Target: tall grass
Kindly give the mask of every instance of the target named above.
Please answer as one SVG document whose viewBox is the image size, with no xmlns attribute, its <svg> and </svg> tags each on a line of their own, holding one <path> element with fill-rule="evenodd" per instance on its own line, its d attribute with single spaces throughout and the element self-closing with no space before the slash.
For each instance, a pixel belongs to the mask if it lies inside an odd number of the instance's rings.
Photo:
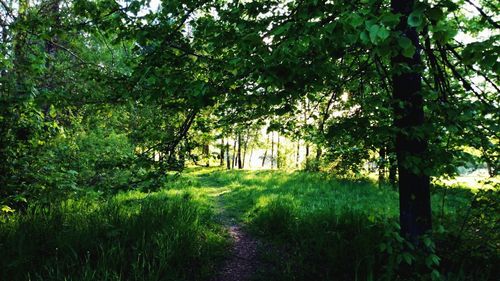
<svg viewBox="0 0 500 281">
<path fill-rule="evenodd" d="M 380 188 L 377 184 L 364 179 L 339 180 L 320 173 L 269 171 L 218 171 L 207 173 L 198 171 L 191 174 L 190 180 L 202 182 L 202 186 L 222 189 L 226 192 L 222 197 L 228 213 L 248 226 L 249 230 L 267 242 L 263 248 L 266 270 L 262 272 L 260 280 L 495 280 L 499 273 L 496 265 L 500 262 L 498 248 L 500 241 L 495 231 L 498 227 L 498 192 L 486 196 L 487 209 L 476 208 L 471 202 L 476 198 L 470 190 L 458 189 L 434 188 L 432 201 L 435 231 L 432 238 L 421 242 L 427 246 L 415 251 L 399 236 L 398 219 L 398 192 L 388 186 Z"/>
<path fill-rule="evenodd" d="M 110 200 L 94 198 L 83 198 L 46 206 L 33 206 L 24 214 L 15 216 L 0 225 L 0 280 L 203 280 L 212 275 L 216 264 L 224 254 L 226 241 L 221 228 L 211 222 L 212 213 L 187 195 L 169 195 L 165 192 L 146 194 L 138 192 L 121 193 Z"/>
<path fill-rule="evenodd" d="M 210 280 L 227 251 L 227 237 L 217 212 L 244 224 L 248 230 L 264 242 L 261 251 L 263 265 L 256 279 L 264 281 L 299 280 L 448 280 L 469 281 L 496 280 L 500 273 L 499 234 L 500 194 L 498 190 L 472 192 L 466 189 L 434 187 L 432 197 L 434 228 L 433 239 L 427 237 L 420 242 L 426 246 L 414 249 L 398 235 L 398 193 L 389 187 L 380 187 L 367 179 L 339 180 L 320 173 L 269 171 L 225 171 L 214 169 L 192 169 L 167 185 L 165 189 L 149 194 L 133 191 L 119 194 L 106 200 L 98 196 L 67 200 L 61 203 L 31 206 L 25 213 L 12 216 L 0 223 L 0 280 Z"/>
</svg>

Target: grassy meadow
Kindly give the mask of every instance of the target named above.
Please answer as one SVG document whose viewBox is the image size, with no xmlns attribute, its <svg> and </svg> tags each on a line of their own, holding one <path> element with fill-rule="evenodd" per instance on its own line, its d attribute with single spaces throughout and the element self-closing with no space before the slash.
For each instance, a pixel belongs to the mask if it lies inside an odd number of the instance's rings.
<svg viewBox="0 0 500 281">
<path fill-rule="evenodd" d="M 260 171 L 240 170 L 226 171 L 213 168 L 189 170 L 157 191 L 148 193 L 137 191 L 121 192 L 106 199 L 94 194 L 55 203 L 32 206 L 22 214 L 4 215 L 0 226 L 0 280 L 210 280 L 227 253 L 230 240 L 224 225 L 228 221 L 239 223 L 250 233 L 262 241 L 259 252 L 261 265 L 255 275 L 255 280 L 495 280 L 499 273 L 495 265 L 499 263 L 498 206 L 498 191 L 471 191 L 466 189 L 437 187 L 433 188 L 434 239 L 425 238 L 420 242 L 426 245 L 422 251 L 413 251 L 398 234 L 398 193 L 389 186 L 381 186 L 364 179 L 339 180 L 322 173 L 294 172 L 264 170 Z M 406 270 L 408 263 L 421 268 L 417 273 Z"/>
<path fill-rule="evenodd" d="M 0 226 L 0 251 L 2 255 L 0 262 L 0 280 L 203 280 L 210 277 L 216 265 L 221 259 L 228 244 L 222 227 L 213 223 L 213 213 L 203 203 L 193 199 L 188 193 L 176 194 L 163 190 L 152 193 L 146 193 L 133 191 L 120 193 L 113 197 L 105 200 L 101 198 L 89 196 L 43 206 L 33 206 L 21 215 L 15 215 L 4 219 Z"/>
</svg>

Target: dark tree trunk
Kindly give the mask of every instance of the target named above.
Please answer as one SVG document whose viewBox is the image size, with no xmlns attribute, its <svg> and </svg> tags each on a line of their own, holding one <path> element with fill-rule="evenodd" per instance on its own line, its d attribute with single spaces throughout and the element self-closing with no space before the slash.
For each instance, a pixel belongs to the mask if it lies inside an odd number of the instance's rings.
<svg viewBox="0 0 500 281">
<path fill-rule="evenodd" d="M 208 143 L 206 144 L 204 144 L 203 149 L 203 153 L 205 157 L 207 162 L 206 163 L 206 167 L 209 167 L 210 165 L 210 147 Z"/>
<path fill-rule="evenodd" d="M 421 91 L 421 75 L 419 71 L 421 60 L 419 52 L 419 44 L 418 35 L 415 28 L 410 27 L 407 23 L 408 15 L 413 11 L 414 1 L 404 0 L 391 0 L 392 13 L 399 13 L 403 15 L 397 29 L 412 42 L 417 50 L 411 59 L 400 54 L 392 58 L 393 70 L 393 85 L 394 113 L 395 117 L 394 124 L 398 131 L 396 136 L 395 149 L 398 161 L 399 181 L 400 213 L 401 234 L 416 243 L 418 237 L 431 229 L 430 183 L 430 179 L 422 170 L 427 148 L 427 139 L 418 134 L 424 123 L 423 98 Z M 401 64 L 408 65 L 408 70 L 402 70 Z"/>
<path fill-rule="evenodd" d="M 306 163 L 306 167 L 310 166 L 309 165 L 309 161 L 310 147 L 309 143 L 306 143 L 305 159 Z"/>
<path fill-rule="evenodd" d="M 236 149 L 237 143 L 237 139 L 235 139 L 233 145 L 232 163 L 232 167 L 231 167 L 233 170 L 236 165 L 236 156 L 237 152 Z"/>
<path fill-rule="evenodd" d="M 279 169 L 281 168 L 280 157 L 280 137 L 278 132 L 277 141 L 277 154 L 276 152 L 277 156 L 276 159 L 277 168 Z"/>
<path fill-rule="evenodd" d="M 322 149 L 319 147 L 317 147 L 315 160 L 317 161 L 315 162 L 319 162 L 321 158 L 322 154 Z"/>
<path fill-rule="evenodd" d="M 229 153 L 230 149 L 229 146 L 229 142 L 227 138 L 226 140 L 226 166 L 228 170 L 231 169 L 230 155 Z"/>
<path fill-rule="evenodd" d="M 224 143 L 224 139 L 221 139 L 220 152 L 220 166 L 222 167 L 224 164 L 224 149 L 225 151 Z"/>
<path fill-rule="evenodd" d="M 241 133 L 238 133 L 237 156 L 237 161 L 238 169 L 242 169 L 243 168 L 242 159 L 242 155 L 241 150 L 242 146 Z"/>
</svg>

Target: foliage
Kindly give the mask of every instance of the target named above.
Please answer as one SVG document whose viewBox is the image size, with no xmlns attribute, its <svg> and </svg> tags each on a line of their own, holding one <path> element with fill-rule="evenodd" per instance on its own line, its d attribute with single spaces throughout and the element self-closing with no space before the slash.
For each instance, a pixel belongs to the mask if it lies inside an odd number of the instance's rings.
<svg viewBox="0 0 500 281">
<path fill-rule="evenodd" d="M 375 258 L 376 247 L 367 242 L 395 232 L 394 221 L 398 213 L 394 190 L 374 190 L 371 183 L 333 181 L 316 171 L 325 171 L 340 178 L 363 175 L 366 166 L 377 166 L 380 186 L 413 176 L 419 181 L 400 181 L 403 192 L 415 184 L 412 195 L 418 194 L 415 206 L 427 205 L 429 177 L 454 177 L 465 167 L 486 167 L 491 178 L 498 176 L 500 153 L 498 133 L 500 118 L 498 107 L 500 61 L 497 7 L 489 0 L 390 1 L 370 0 L 340 1 L 295 0 L 248 1 L 44 0 L 0 1 L 0 215 L 9 230 L 9 247 L 19 242 L 30 222 L 40 221 L 39 229 L 32 230 L 41 237 L 60 230 L 62 219 L 77 227 L 79 223 L 64 216 L 80 212 L 66 203 L 98 193 L 96 201 L 108 200 L 121 191 L 139 190 L 150 191 L 185 184 L 174 180 L 189 164 L 244 169 L 247 153 L 263 149 L 262 162 L 279 169 L 303 168 L 306 172 L 275 178 L 272 173 L 255 173 L 269 182 L 245 178 L 245 173 L 215 174 L 232 186 L 230 210 L 238 214 L 260 234 L 288 240 L 298 251 L 286 265 L 288 277 L 306 278 L 303 272 L 290 270 L 294 265 L 308 269 L 319 278 L 382 278 L 385 273 L 372 271 L 379 263 L 392 262 L 391 268 L 399 267 L 398 255 Z M 464 240 L 463 248 L 453 246 L 462 256 L 473 248 L 480 253 L 470 259 L 488 263 L 497 258 L 487 240 L 497 240 L 497 219 L 498 191 L 476 193 L 469 209 L 463 203 L 472 195 L 439 193 L 434 190 L 433 210 L 454 240 Z M 37 278 L 61 278 L 73 264 L 91 266 L 80 278 L 89 280 L 93 269 L 101 279 L 121 278 L 123 274 L 136 274 L 135 267 L 126 270 L 112 264 L 109 277 L 101 265 L 88 265 L 82 252 L 72 257 L 69 249 L 62 268 L 53 267 L 60 255 L 52 253 L 49 264 L 37 264 Z M 414 238 L 415 259 L 439 253 L 446 265 L 444 278 L 490 278 L 490 268 L 478 277 L 469 262 L 443 255 L 439 248 L 447 249 L 446 239 L 436 250 L 419 246 Z M 351 235 L 364 248 L 356 249 L 360 257 L 345 260 L 358 265 L 358 270 L 347 272 L 348 264 L 324 271 L 348 249 L 347 244 L 332 245 Z M 82 213 L 82 220 L 103 216 L 97 225 L 107 225 L 124 218 L 105 215 L 104 208 L 129 208 L 117 202 L 91 208 L 94 214 Z M 330 247 L 329 260 L 308 264 L 305 257 L 317 259 L 306 247 L 322 252 Z M 93 249 L 112 263 L 121 260 L 112 252 Z M 19 275 L 26 265 L 21 255 L 11 265 Z M 432 278 L 438 278 L 424 258 L 412 265 L 431 270 Z M 415 82 L 415 87 L 396 87 L 396 78 Z M 461 210 L 469 210 L 462 227 L 457 227 Z M 402 203 L 412 203 L 410 193 L 401 192 Z M 154 258 L 134 267 L 158 266 Z M 413 260 L 402 254 L 409 245 L 397 244 L 404 261 Z M 66 242 L 56 234 L 51 246 Z M 400 88 L 416 90 L 402 98 Z M 426 230 L 430 229 L 430 211 L 426 210 Z M 246 181 L 250 187 L 243 187 L 234 180 Z M 127 249 L 116 248 L 131 260 Z M 304 201 L 313 205 L 306 214 Z M 286 139 L 278 145 L 273 136 Z M 196 242 L 202 231 L 192 233 Z M 402 139 L 408 140 L 406 148 L 401 145 Z M 319 233 L 308 232 L 318 226 Z"/>
</svg>

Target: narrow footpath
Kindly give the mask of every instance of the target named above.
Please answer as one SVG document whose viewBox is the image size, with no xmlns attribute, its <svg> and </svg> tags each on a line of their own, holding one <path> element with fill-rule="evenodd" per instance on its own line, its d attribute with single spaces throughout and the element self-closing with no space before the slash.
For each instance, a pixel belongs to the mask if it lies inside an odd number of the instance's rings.
<svg viewBox="0 0 500 281">
<path fill-rule="evenodd" d="M 237 223 L 235 219 L 227 216 L 223 203 L 223 199 L 224 193 L 217 195 L 216 199 L 219 210 L 218 210 L 221 221 L 227 228 L 233 242 L 231 246 L 231 251 L 227 259 L 213 280 L 214 281 L 247 281 L 251 279 L 258 268 L 258 254 L 257 256 L 258 241 L 245 231 L 243 230 L 241 225 Z"/>
</svg>

